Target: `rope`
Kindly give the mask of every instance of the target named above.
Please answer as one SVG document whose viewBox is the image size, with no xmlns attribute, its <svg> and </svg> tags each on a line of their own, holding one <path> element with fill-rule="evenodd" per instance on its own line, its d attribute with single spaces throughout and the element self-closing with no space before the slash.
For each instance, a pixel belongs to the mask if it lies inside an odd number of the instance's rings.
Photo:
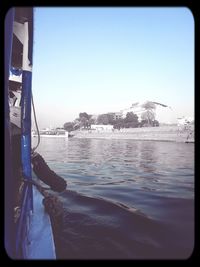
<svg viewBox="0 0 200 267">
<path fill-rule="evenodd" d="M 54 223 L 54 228 L 56 224 L 56 221 L 59 222 L 59 227 L 60 227 L 62 222 L 63 214 L 64 209 L 62 204 L 59 198 L 58 199 L 58 195 L 53 195 L 49 190 L 49 188 L 46 188 L 42 186 L 37 182 L 32 179 L 33 180 L 30 180 L 24 179 L 24 182 L 29 183 L 30 183 L 35 186 L 40 193 L 44 196 L 43 203 L 44 206 L 46 211 L 51 217 Z"/>
<path fill-rule="evenodd" d="M 44 197 L 48 197 L 50 194 L 45 190 L 49 190 L 50 189 L 42 186 L 37 182 L 32 179 L 31 180 L 25 179 L 22 180 L 26 183 L 29 183 L 35 186 L 38 190 Z"/>
<path fill-rule="evenodd" d="M 38 126 L 37 121 L 35 109 L 33 98 L 33 94 L 31 94 L 32 105 L 33 109 L 34 119 L 37 131 L 38 137 L 38 141 L 36 146 L 32 149 L 32 153 L 34 153 L 35 149 L 36 150 L 40 143 L 40 135 Z"/>
</svg>

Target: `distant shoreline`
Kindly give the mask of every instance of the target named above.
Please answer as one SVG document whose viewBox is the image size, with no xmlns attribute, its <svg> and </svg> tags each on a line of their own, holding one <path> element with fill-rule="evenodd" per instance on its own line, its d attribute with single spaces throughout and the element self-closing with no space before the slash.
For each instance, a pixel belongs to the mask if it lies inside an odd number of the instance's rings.
<svg viewBox="0 0 200 267">
<path fill-rule="evenodd" d="M 73 138 L 79 138 L 112 139 L 127 139 L 145 141 L 156 141 L 177 142 L 181 142 L 194 143 L 194 126 L 193 126 L 189 129 L 183 128 L 185 127 L 171 126 L 162 126 L 158 127 L 153 127 L 131 128 L 111 131 L 104 131 L 84 130 L 80 130 L 72 132 Z"/>
</svg>

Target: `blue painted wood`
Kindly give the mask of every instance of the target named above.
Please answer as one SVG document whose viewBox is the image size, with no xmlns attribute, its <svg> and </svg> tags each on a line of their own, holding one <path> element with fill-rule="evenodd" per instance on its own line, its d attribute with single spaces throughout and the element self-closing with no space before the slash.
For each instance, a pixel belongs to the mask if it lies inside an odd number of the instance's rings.
<svg viewBox="0 0 200 267">
<path fill-rule="evenodd" d="M 5 171 L 4 175 L 5 187 L 5 208 L 4 221 L 5 225 L 4 238 L 5 248 L 7 253 L 9 257 L 13 258 L 15 257 L 14 244 L 15 244 L 14 239 L 15 239 L 14 234 L 14 230 L 13 211 L 14 207 L 13 200 L 14 193 L 12 183 L 13 185 L 12 161 L 11 151 L 10 132 L 10 119 L 9 112 L 10 114 L 8 99 L 8 92 L 9 74 L 11 58 L 12 45 L 13 29 L 14 14 L 14 10 L 12 7 L 8 12 L 5 19 L 5 39 L 4 43 L 5 47 L 4 52 L 5 58 L 4 67 L 5 71 L 4 89 L 4 114 L 5 118 L 4 123 L 4 134 L 5 138 L 4 153 Z"/>
<path fill-rule="evenodd" d="M 11 258 L 34 259 L 54 259 L 56 258 L 53 234 L 49 215 L 44 211 L 44 207 L 42 203 L 43 196 L 36 189 L 32 187 L 31 183 L 26 183 L 23 189 L 22 198 L 21 214 L 17 226 L 17 231 L 15 236 L 13 215 L 14 203 L 13 198 L 14 194 L 13 181 L 14 177 L 12 173 L 12 155 L 10 139 L 10 122 L 8 96 L 8 92 L 9 74 L 11 58 L 14 14 L 14 8 L 8 11 L 5 23 L 5 87 L 4 91 L 5 95 L 4 101 L 5 105 L 5 125 L 4 123 L 5 135 L 5 246 L 7 253 Z M 22 107 L 21 111 L 22 121 L 21 125 L 22 133 L 21 143 L 22 153 L 21 157 L 22 161 L 22 168 L 23 178 L 27 180 L 32 180 L 31 153 L 31 88 L 32 72 L 23 70 L 22 77 Z M 29 45 L 31 45 L 31 50 L 29 46 L 29 57 L 31 57 L 30 52 L 32 53 L 32 44 L 29 39 Z M 32 28 L 33 21 L 32 17 L 30 23 Z"/>
<path fill-rule="evenodd" d="M 30 214 L 30 220 L 28 238 L 28 243 L 26 247 L 27 258 L 32 259 L 56 259 L 56 255 L 55 250 L 53 234 L 50 220 L 49 215 L 45 212 L 44 207 L 42 203 L 43 197 L 39 191 L 35 188 L 33 187 L 33 201 L 34 210 L 32 214 L 31 216 Z"/>
<path fill-rule="evenodd" d="M 21 127 L 22 134 L 21 141 L 21 149 L 22 153 L 21 157 L 22 161 L 22 169 L 23 175 L 25 179 L 30 180 L 32 179 L 31 155 L 31 106 L 32 84 L 32 73 L 28 71 L 23 71 L 22 76 L 22 93 L 21 104 L 22 102 L 21 110 L 21 114 L 22 118 Z M 27 210 L 33 209 L 33 202 L 32 185 L 28 183 L 28 198 L 30 198 L 30 207 L 26 207 L 29 209 Z"/>
</svg>

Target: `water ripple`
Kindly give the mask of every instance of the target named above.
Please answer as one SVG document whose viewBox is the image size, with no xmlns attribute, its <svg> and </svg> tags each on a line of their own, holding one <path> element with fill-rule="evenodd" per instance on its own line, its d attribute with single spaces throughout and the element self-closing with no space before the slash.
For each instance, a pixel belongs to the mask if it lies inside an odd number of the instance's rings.
<svg viewBox="0 0 200 267">
<path fill-rule="evenodd" d="M 194 146 L 185 144 L 165 142 L 146 142 L 130 140 L 76 139 L 71 138 L 66 142 L 61 139 L 56 141 L 52 139 L 42 139 L 38 152 L 40 152 L 53 170 L 67 180 L 69 190 L 59 196 L 64 205 L 63 223 L 60 222 L 56 234 L 57 253 L 59 257 L 67 259 L 71 258 L 98 259 L 110 258 L 114 259 L 163 258 L 188 258 L 192 252 L 194 241 Z"/>
</svg>

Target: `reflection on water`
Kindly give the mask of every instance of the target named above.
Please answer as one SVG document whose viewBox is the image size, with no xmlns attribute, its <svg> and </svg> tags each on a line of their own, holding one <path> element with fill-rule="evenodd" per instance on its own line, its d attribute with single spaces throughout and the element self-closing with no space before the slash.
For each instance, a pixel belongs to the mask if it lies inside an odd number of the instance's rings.
<svg viewBox="0 0 200 267">
<path fill-rule="evenodd" d="M 63 223 L 56 230 L 57 253 L 59 258 L 127 258 L 131 259 L 142 258 L 188 258 L 192 252 L 194 239 L 194 144 L 124 140 L 78 139 L 47 139 L 43 139 L 38 150 L 43 156 L 53 170 L 67 180 L 69 190 L 59 196 L 63 204 Z"/>
</svg>

